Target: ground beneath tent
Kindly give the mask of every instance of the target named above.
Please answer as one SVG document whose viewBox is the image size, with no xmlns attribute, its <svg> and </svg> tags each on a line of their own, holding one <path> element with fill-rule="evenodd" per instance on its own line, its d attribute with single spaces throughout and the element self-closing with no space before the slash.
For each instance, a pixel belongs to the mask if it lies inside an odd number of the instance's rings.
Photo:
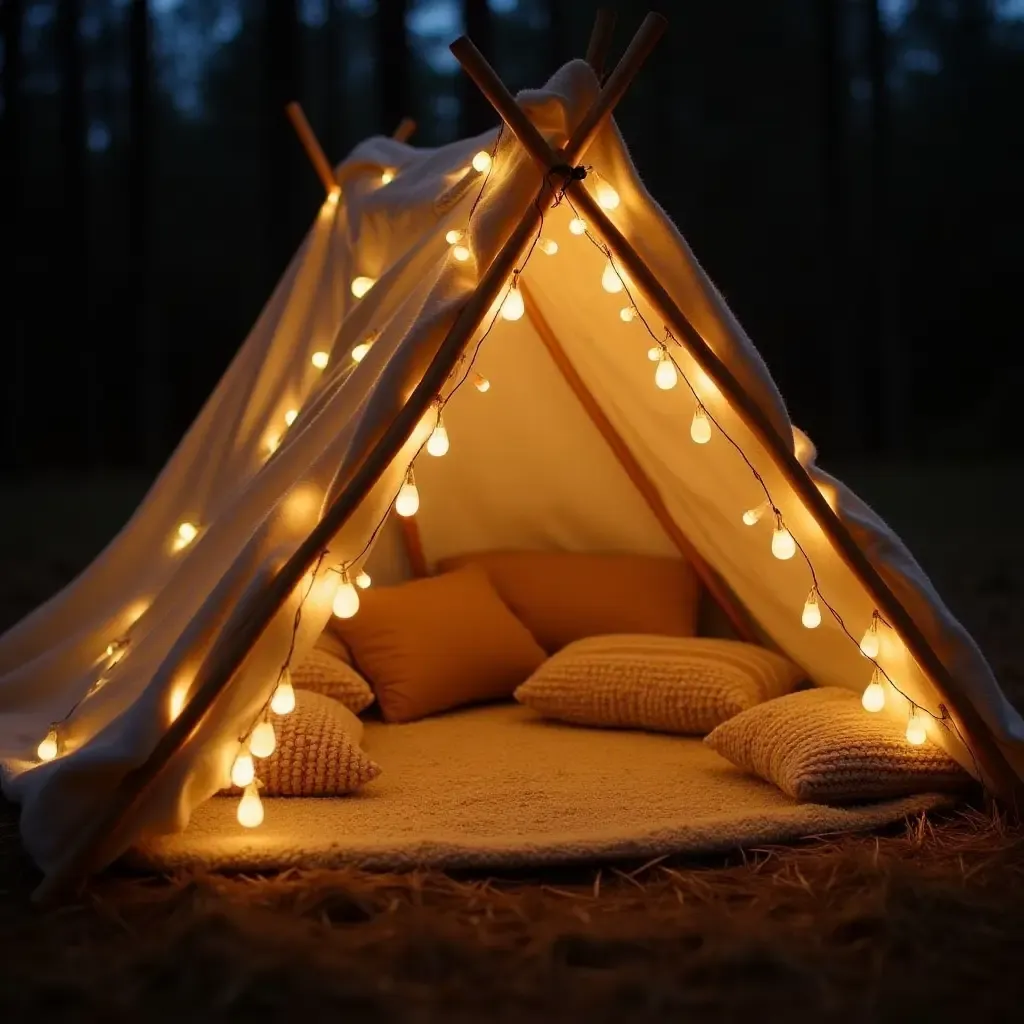
<svg viewBox="0 0 1024 1024">
<path fill-rule="evenodd" d="M 935 795 L 843 808 L 796 802 L 772 785 L 741 772 L 695 738 L 583 728 L 547 721 L 520 705 L 504 704 L 460 711 L 401 726 L 368 722 L 362 746 L 383 768 L 385 773 L 357 795 L 330 799 L 267 799 L 265 823 L 257 830 L 240 830 L 235 817 L 237 799 L 217 798 L 197 809 L 186 832 L 154 840 L 137 849 L 131 862 L 152 870 L 223 869 L 249 871 L 353 865 L 380 870 L 425 868 L 489 870 L 709 853 L 847 831 L 874 828 L 948 803 Z"/>
<path fill-rule="evenodd" d="M 21 857 L 14 808 L 0 804 L 0 1019 L 136 1021 L 322 1020 L 479 1022 L 587 1021 L 596 1024 L 726 1021 L 901 1022 L 921 1020 L 1015 1020 L 1024 1001 L 1024 830 L 992 813 L 931 815 L 882 830 L 725 855 L 522 872 L 380 874 L 354 868 L 284 872 L 270 877 L 176 872 L 163 879 L 110 873 L 74 905 L 43 915 L 27 901 L 39 876 Z M 1011 700 L 1024 708 L 1024 548 L 1015 516 L 1021 465 L 874 468 L 841 472 L 904 537 L 988 655 Z M 121 524 L 141 494 L 143 482 L 106 475 L 91 480 L 63 476 L 0 487 L 5 529 L 0 535 L 0 617 L 6 625 L 68 580 Z M 953 515 L 946 502 L 921 495 L 967 495 Z"/>
</svg>

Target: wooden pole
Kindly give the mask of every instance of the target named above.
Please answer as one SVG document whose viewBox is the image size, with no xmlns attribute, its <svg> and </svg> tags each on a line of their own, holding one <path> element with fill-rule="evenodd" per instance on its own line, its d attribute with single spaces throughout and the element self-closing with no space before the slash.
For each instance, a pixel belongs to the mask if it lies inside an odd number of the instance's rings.
<svg viewBox="0 0 1024 1024">
<path fill-rule="evenodd" d="M 317 174 L 320 178 L 328 195 L 337 193 L 339 188 L 330 164 L 299 103 L 293 100 L 286 105 L 286 113 L 294 128 Z"/>
<path fill-rule="evenodd" d="M 416 121 L 411 118 L 405 117 L 400 122 L 393 133 L 392 138 L 397 141 L 404 143 L 408 141 L 415 132 L 417 128 Z"/>
<path fill-rule="evenodd" d="M 586 60 L 597 76 L 599 80 L 603 78 L 605 65 L 609 54 L 616 24 L 616 15 L 613 9 L 604 7 L 598 9 L 586 53 Z"/>
<path fill-rule="evenodd" d="M 844 523 L 838 518 L 790 449 L 790 439 L 780 437 L 767 416 L 700 335 L 634 249 L 578 179 L 568 179 L 565 190 L 581 214 L 627 272 L 680 342 L 684 342 L 695 361 L 713 380 L 745 424 L 762 443 L 837 552 L 874 601 L 876 608 L 897 631 L 914 659 L 930 679 L 959 722 L 966 739 L 992 792 L 1013 806 L 1024 793 L 1024 786 L 971 702 L 911 616 L 868 559 Z M 548 172 L 562 163 L 574 164 L 568 153 L 556 154 L 522 112 L 492 68 L 466 39 L 454 54 L 530 154 Z M 606 84 L 591 114 L 605 96 L 626 89 L 615 80 L 623 65 L 643 50 L 642 27 Z M 573 133 L 570 145 L 590 142 L 601 126 L 588 115 Z"/>
<path fill-rule="evenodd" d="M 253 594 L 239 605 L 233 618 L 196 673 L 187 703 L 142 763 L 123 777 L 103 808 L 72 841 L 64 859 L 53 867 L 32 895 L 36 903 L 49 903 L 80 887 L 86 877 L 119 853 L 118 844 L 141 800 L 172 759 L 199 726 L 254 645 L 302 579 L 397 456 L 447 380 L 467 345 L 532 243 L 547 205 L 556 197 L 555 190 L 545 182 L 539 198 L 529 196 L 521 203 L 519 223 L 505 242 L 441 342 L 435 356 L 403 406 L 387 425 L 379 425 L 363 439 L 363 450 L 352 458 L 337 485 L 338 495 L 305 541 L 298 547 L 266 589 Z M 585 156 L 585 148 L 568 148 L 565 157 L 574 162 Z"/>
</svg>

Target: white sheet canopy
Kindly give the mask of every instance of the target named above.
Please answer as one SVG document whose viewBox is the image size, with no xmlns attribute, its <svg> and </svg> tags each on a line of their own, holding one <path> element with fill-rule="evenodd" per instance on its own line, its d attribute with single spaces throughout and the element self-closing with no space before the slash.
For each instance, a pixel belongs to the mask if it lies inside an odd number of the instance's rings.
<svg viewBox="0 0 1024 1024">
<path fill-rule="evenodd" d="M 426 151 L 380 137 L 360 145 L 346 163 L 370 168 L 347 181 L 339 201 L 325 203 L 248 339 L 134 516 L 83 574 L 0 639 L 0 755 L 5 793 L 22 805 L 21 828 L 27 848 L 44 871 L 53 870 L 83 824 L 99 813 L 124 774 L 141 763 L 188 699 L 190 681 L 240 601 L 266 583 L 316 524 L 363 433 L 394 418 L 540 182 L 540 175 L 507 131 Z M 421 504 L 417 525 L 427 563 L 460 551 L 513 548 L 676 555 L 677 548 L 556 366 L 536 326 L 545 323 L 590 395 L 659 494 L 674 523 L 772 640 L 820 683 L 864 690 L 872 666 L 824 608 L 821 627 L 805 629 L 800 614 L 813 582 L 804 560 L 773 558 L 771 515 L 748 527 L 740 516 L 765 498 L 751 469 L 756 469 L 813 565 L 819 589 L 858 639 L 870 622 L 875 605 L 755 436 L 683 348 L 675 356 L 715 424 L 709 444 L 694 444 L 689 433 L 697 402 L 683 381 L 669 391 L 655 387 L 650 337 L 640 320 L 619 317 L 629 299 L 601 288 L 607 258 L 593 242 L 568 230 L 573 213 L 566 201 L 546 214 L 541 235 L 557 243 L 557 254 L 535 246 L 520 276 L 529 314 L 514 322 L 488 315 L 454 378 L 470 375 L 443 408 L 452 447 L 446 457 L 414 459 Z M 768 370 L 672 224 L 643 187 L 614 125 L 608 122 L 587 153 L 588 187 L 611 184 L 622 201 L 608 215 L 775 427 L 923 632 L 1018 772 L 1024 723 L 1007 702 L 982 655 L 894 533 L 854 493 L 816 466 L 813 444 L 793 426 Z M 306 591 L 293 657 L 301 657 L 325 625 L 338 575 L 327 571 L 307 578 L 273 620 L 212 709 L 149 790 L 140 811 L 103 854 L 109 862 L 137 836 L 184 829 L 192 810 L 224 786 L 239 743 L 265 703 L 289 650 L 297 606 Z M 330 546 L 323 568 L 356 561 L 375 538 L 367 566 L 377 585 L 408 575 L 400 534 L 390 521 L 377 531 L 433 421 L 424 422 Z M 573 62 L 520 102 L 548 140 L 565 139 L 596 96 L 597 81 L 586 63 Z M 911 700 L 937 715 L 942 698 L 893 633 L 882 626 L 879 663 Z M 972 771 L 974 760 L 949 731 L 932 723 L 929 733 Z M 61 755 L 40 764 L 35 749 L 56 721 Z M 445 232 L 468 228 L 469 261 L 454 260 Z M 661 322 L 638 289 L 630 290 L 639 312 L 661 337 Z M 471 170 L 472 156 L 482 150 L 496 154 L 489 175 Z M 909 703 L 893 693 L 885 710 L 906 720 Z M 365 359 L 352 361 L 352 347 L 376 337 Z M 352 294 L 357 276 L 376 281 L 360 299 Z M 492 383 L 484 394 L 471 385 L 477 371 Z M 182 522 L 198 530 L 189 544 L 178 538 Z M 315 365 L 313 353 L 328 353 L 326 368 Z"/>
</svg>

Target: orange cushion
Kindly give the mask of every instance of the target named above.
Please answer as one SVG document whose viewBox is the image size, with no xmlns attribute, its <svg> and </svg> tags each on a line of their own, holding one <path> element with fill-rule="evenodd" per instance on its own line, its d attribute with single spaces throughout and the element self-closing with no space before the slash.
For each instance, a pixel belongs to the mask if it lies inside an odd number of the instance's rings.
<svg viewBox="0 0 1024 1024">
<path fill-rule="evenodd" d="M 484 568 L 500 596 L 547 652 L 554 653 L 571 642 L 591 636 L 614 634 L 640 634 L 685 637 L 696 635 L 698 582 L 690 564 L 679 559 L 629 555 L 605 555 L 556 552 L 494 552 L 455 556 L 441 561 L 437 567 L 442 573 L 471 563 Z"/>
<path fill-rule="evenodd" d="M 357 665 L 373 686 L 385 721 L 406 722 L 461 705 L 509 697 L 542 663 L 545 653 L 503 602 L 481 567 L 470 566 L 452 573 L 385 588 L 371 588 L 361 593 L 361 607 L 352 619 L 334 619 L 333 627 L 350 649 Z"/>
</svg>

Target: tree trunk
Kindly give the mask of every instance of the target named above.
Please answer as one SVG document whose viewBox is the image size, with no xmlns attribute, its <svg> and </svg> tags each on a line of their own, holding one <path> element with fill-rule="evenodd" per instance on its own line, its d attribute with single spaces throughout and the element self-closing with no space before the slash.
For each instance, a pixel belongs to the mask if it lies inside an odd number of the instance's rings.
<svg viewBox="0 0 1024 1024">
<path fill-rule="evenodd" d="M 860 450 L 862 387 L 862 365 L 849 324 L 851 314 L 849 245 L 850 241 L 849 184 L 846 168 L 849 108 L 849 82 L 844 51 L 845 25 L 843 0 L 820 0 L 820 13 L 822 96 L 821 156 L 823 219 L 822 251 L 824 267 L 825 321 L 822 325 L 822 341 L 827 350 L 831 381 L 832 445 L 847 454 L 855 454 Z"/>
<path fill-rule="evenodd" d="M 5 225 L 0 291 L 10 339 L 4 344 L 4 369 L 6 380 L 5 462 L 8 466 L 21 468 L 25 462 L 21 431 L 23 419 L 25 375 L 25 321 L 19 260 L 21 250 L 22 208 L 20 158 L 22 113 L 20 88 L 23 75 L 22 31 L 24 10 L 22 0 L 5 0 L 0 6 L 0 24 L 5 54 L 2 82 L 4 115 L 0 122 L 0 218 Z"/>
<path fill-rule="evenodd" d="M 497 116 L 489 101 L 466 74 L 460 74 L 461 104 L 460 136 L 476 136 L 494 126 Z M 462 0 L 464 32 L 489 62 L 494 63 L 494 27 L 493 18 L 487 0 Z"/>
<path fill-rule="evenodd" d="M 134 350 L 141 354 L 141 372 L 137 390 L 139 404 L 136 411 L 142 434 L 143 455 L 148 465 L 158 464 L 167 444 L 168 397 L 166 387 L 168 369 L 159 322 L 149 314 L 150 288 L 150 208 L 151 140 L 150 16 L 148 0 L 132 0 L 129 15 L 129 120 L 127 198 L 129 218 L 128 231 L 128 265 L 126 277 L 130 284 L 129 312 Z"/>
<path fill-rule="evenodd" d="M 868 350 L 878 353 L 876 383 L 868 388 L 866 406 L 868 412 L 866 437 L 871 447 L 877 450 L 886 447 L 894 453 L 904 452 L 907 442 L 907 426 L 914 399 L 907 370 L 907 356 L 901 331 L 893 329 L 889 288 L 888 243 L 889 220 L 888 185 L 891 163 L 888 64 L 888 44 L 880 0 L 868 0 L 868 59 L 871 88 L 869 190 L 869 234 L 865 267 L 868 278 L 864 343 Z"/>
<path fill-rule="evenodd" d="M 385 134 L 390 134 L 404 116 L 410 114 L 412 57 L 406 25 L 408 10 L 408 0 L 378 0 L 377 27 L 377 53 L 378 87 L 381 105 L 380 112 L 383 123 L 379 129 Z"/>
<path fill-rule="evenodd" d="M 265 177 L 266 196 L 264 211 L 267 220 L 268 292 L 279 275 L 294 245 L 295 203 L 297 172 L 302 154 L 295 140 L 285 112 L 286 103 L 299 99 L 298 47 L 299 35 L 297 0 L 265 0 L 265 21 L 267 65 L 267 93 L 265 107 Z"/>
<path fill-rule="evenodd" d="M 86 125 L 83 58 L 80 30 L 82 0 L 59 0 L 57 11 L 57 32 L 60 74 L 60 132 L 63 205 L 59 254 L 59 278 L 64 306 L 63 325 L 64 343 L 78 352 L 77 372 L 72 375 L 74 400 L 69 404 L 73 417 L 80 409 L 83 417 L 78 435 L 84 448 L 80 453 L 91 466 L 101 459 L 98 431 L 101 402 L 99 366 L 101 359 L 98 336 L 89 331 L 89 320 Z M 77 339 L 77 345 L 71 346 L 71 339 Z"/>
</svg>

